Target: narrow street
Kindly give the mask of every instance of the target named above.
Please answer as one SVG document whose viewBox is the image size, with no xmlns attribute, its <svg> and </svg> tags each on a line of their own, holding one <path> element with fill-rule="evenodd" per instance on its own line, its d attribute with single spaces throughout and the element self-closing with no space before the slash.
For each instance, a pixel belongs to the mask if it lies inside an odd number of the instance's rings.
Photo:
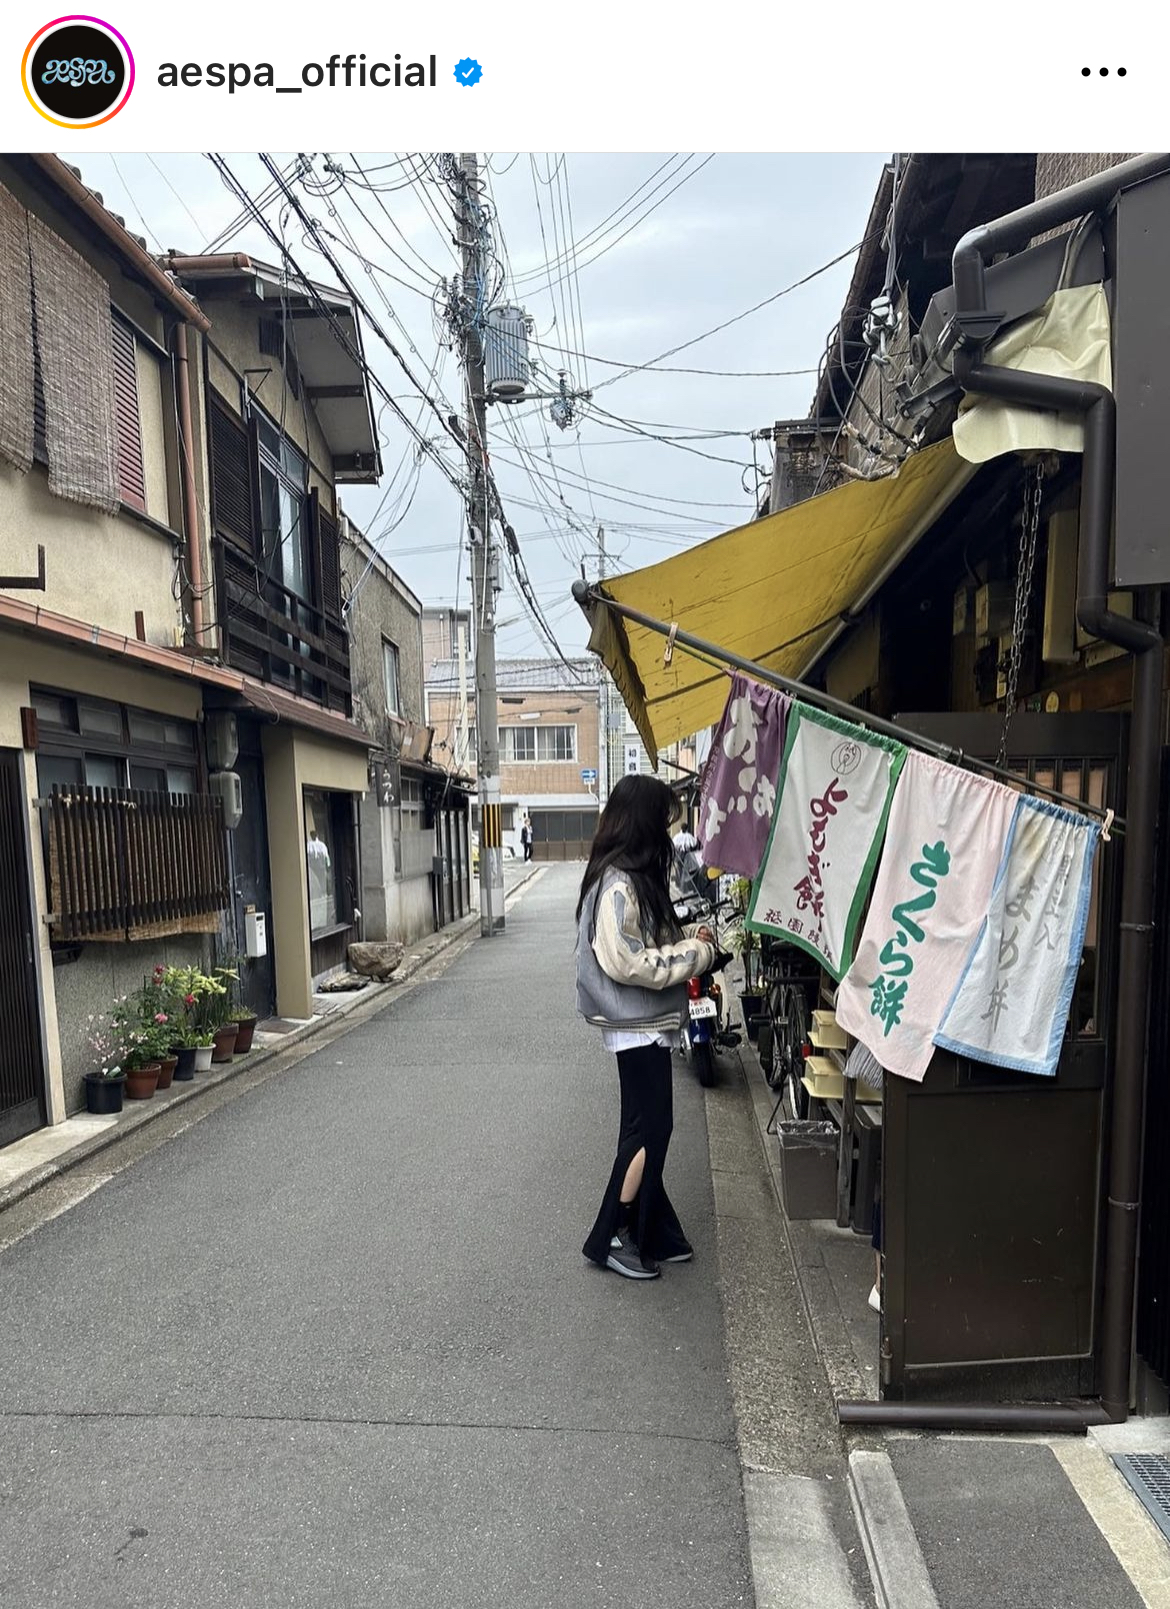
<svg viewBox="0 0 1170 1609">
<path fill-rule="evenodd" d="M 680 1069 L 669 1185 L 697 1255 L 650 1286 L 632 1285 L 585 1264 L 579 1249 L 610 1163 L 617 1104 L 610 1061 L 573 1011 L 573 902 L 579 867 L 542 870 L 513 902 L 503 939 L 475 942 L 398 1000 L 148 1153 L 0 1254 L 0 1350 L 8 1361 L 1 1439 L 0 1597 L 9 1609 L 59 1602 L 100 1606 L 407 1605 L 625 1605 L 727 1609 L 754 1604 L 702 1091 Z M 750 1294 L 768 1274 L 757 1253 L 765 1225 L 763 1191 L 730 1161 L 745 1102 L 734 1057 L 712 1101 L 714 1151 L 727 1150 L 725 1243 L 731 1334 L 745 1334 L 770 1309 L 767 1335 L 754 1334 L 755 1373 L 796 1320 Z M 840 1455 L 816 1423 L 817 1399 L 794 1379 L 790 1412 L 759 1377 L 745 1386 L 746 1432 L 811 1460 L 801 1479 L 833 1470 Z"/>
</svg>

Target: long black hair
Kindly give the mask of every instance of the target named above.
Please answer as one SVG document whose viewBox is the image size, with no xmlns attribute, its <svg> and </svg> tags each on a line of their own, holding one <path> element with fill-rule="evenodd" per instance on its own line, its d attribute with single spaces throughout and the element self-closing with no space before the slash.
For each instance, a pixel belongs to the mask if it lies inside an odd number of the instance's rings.
<svg viewBox="0 0 1170 1609">
<path fill-rule="evenodd" d="M 601 816 L 582 883 L 577 910 L 578 921 L 589 893 L 611 867 L 625 874 L 634 888 L 647 936 L 663 943 L 677 937 L 681 932 L 670 895 L 670 877 L 673 855 L 670 831 L 675 797 L 666 783 L 650 776 L 626 775 L 617 782 Z"/>
</svg>

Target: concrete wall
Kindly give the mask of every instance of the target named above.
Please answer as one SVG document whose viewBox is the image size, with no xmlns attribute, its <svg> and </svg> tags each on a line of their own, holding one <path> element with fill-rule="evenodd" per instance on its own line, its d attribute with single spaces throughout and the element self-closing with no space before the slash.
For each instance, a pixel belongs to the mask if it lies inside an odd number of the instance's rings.
<svg viewBox="0 0 1170 1609">
<path fill-rule="evenodd" d="M 278 1015 L 304 1020 L 312 1014 L 311 963 L 303 801 L 305 787 L 362 794 L 369 786 L 366 751 L 280 724 L 263 728 L 262 740 L 272 893 L 273 943 Z"/>
<path fill-rule="evenodd" d="M 430 875 L 398 877 L 394 854 L 394 812 L 392 806 L 381 806 L 370 788 L 361 804 L 362 903 L 364 937 L 371 940 L 396 940 L 408 946 L 434 930 L 433 898 Z M 418 838 L 433 846 L 433 833 L 418 833 Z"/>
</svg>

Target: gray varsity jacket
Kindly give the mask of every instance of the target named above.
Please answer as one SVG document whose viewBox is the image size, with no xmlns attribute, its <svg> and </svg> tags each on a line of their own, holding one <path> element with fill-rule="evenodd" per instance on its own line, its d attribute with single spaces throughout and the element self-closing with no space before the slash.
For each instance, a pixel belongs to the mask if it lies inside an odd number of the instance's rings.
<svg viewBox="0 0 1170 1609">
<path fill-rule="evenodd" d="M 637 899 L 631 883 L 619 872 L 611 870 L 591 889 L 583 907 L 577 935 L 577 1004 L 579 1013 L 590 1023 L 605 1029 L 669 1033 L 681 1028 L 686 1014 L 686 981 L 714 967 L 715 947 L 689 934 L 662 948 L 650 942 L 643 931 Z"/>
</svg>

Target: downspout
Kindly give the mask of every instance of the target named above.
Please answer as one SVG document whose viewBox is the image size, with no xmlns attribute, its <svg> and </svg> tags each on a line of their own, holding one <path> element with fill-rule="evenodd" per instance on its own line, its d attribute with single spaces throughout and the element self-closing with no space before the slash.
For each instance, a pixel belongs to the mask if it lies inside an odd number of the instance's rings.
<svg viewBox="0 0 1170 1609">
<path fill-rule="evenodd" d="M 1081 489 L 1077 619 L 1086 631 L 1135 655 L 1126 811 L 1127 816 L 1120 930 L 1116 1055 L 1112 1095 L 1101 1357 L 1100 1405 L 1086 1404 L 1070 1410 L 1084 1422 L 1123 1422 L 1128 1417 L 1139 1218 L 1142 1138 L 1160 757 L 1163 650 L 1158 596 L 1142 595 L 1136 620 L 1116 614 L 1107 604 L 1116 443 L 1116 409 L 1113 395 L 1103 387 L 984 364 L 982 355 L 1003 319 L 987 309 L 985 271 L 991 257 L 1026 245 L 1036 235 L 1112 204 L 1121 189 L 1170 168 L 1170 154 L 1139 157 L 972 231 L 959 242 L 952 257 L 958 344 L 954 356 L 954 375 L 968 395 L 986 395 L 1020 405 L 1082 414 L 1085 433 Z M 962 1418 L 948 1405 L 946 1427 L 940 1420 L 941 1405 L 839 1403 L 841 1421 L 962 1428 Z M 983 1428 L 1019 1428 L 1020 1407 L 982 1410 Z"/>
<path fill-rule="evenodd" d="M 195 480 L 194 440 L 191 410 L 187 328 L 181 320 L 175 328 L 174 350 L 181 462 L 180 466 L 184 499 L 184 518 L 192 599 L 191 617 L 194 646 L 198 649 L 203 648 L 204 616 L 203 608 L 204 586 L 202 540 Z"/>
</svg>

